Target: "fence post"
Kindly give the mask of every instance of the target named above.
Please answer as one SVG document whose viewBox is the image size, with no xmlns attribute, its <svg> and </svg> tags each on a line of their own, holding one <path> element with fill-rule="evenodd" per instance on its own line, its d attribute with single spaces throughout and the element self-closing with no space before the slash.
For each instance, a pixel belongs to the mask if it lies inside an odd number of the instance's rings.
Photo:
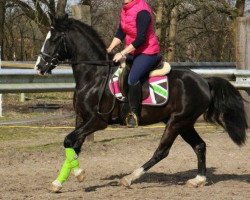
<svg viewBox="0 0 250 200">
<path fill-rule="evenodd" d="M 241 17 L 237 18 L 236 25 L 236 68 L 239 69 L 250 70 L 250 39 L 249 41 L 250 35 L 250 16 L 246 17 Z M 249 103 L 245 103 L 245 109 L 247 116 L 247 120 L 249 127 L 250 125 L 250 107 Z M 245 99 L 248 101 L 250 101 L 250 97 L 248 93 L 244 91 L 241 91 L 241 95 L 242 94 L 244 99 Z"/>
<path fill-rule="evenodd" d="M 2 94 L 0 94 L 0 117 L 3 117 L 2 112 Z M 1 50 L 1 45 L 0 48 L 0 71 L 1 69 L 1 63 L 2 65 L 1 58 L 2 53 Z"/>
<path fill-rule="evenodd" d="M 91 26 L 91 11 L 90 6 L 86 5 L 73 5 L 71 8 L 72 12 L 72 16 L 73 18 L 85 23 L 86 24 L 90 26 Z M 86 141 L 90 142 L 94 142 L 94 134 L 92 134 L 86 137 Z"/>
<path fill-rule="evenodd" d="M 26 98 L 26 97 L 25 93 L 21 93 L 20 96 L 20 102 L 23 102 L 21 103 L 25 102 Z"/>
</svg>

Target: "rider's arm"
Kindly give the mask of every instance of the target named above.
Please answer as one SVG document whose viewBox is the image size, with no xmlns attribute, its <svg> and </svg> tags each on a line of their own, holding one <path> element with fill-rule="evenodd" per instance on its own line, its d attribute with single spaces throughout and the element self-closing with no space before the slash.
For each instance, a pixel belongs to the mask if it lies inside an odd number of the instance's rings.
<svg viewBox="0 0 250 200">
<path fill-rule="evenodd" d="M 110 53 L 115 47 L 121 43 L 121 40 L 118 38 L 114 37 L 110 45 L 107 49 L 107 52 Z"/>
<path fill-rule="evenodd" d="M 139 12 L 136 19 L 136 25 L 137 33 L 136 38 L 132 43 L 132 44 L 136 49 L 145 43 L 147 38 L 146 37 L 151 20 L 151 16 L 149 12 L 145 10 L 143 10 Z"/>
<path fill-rule="evenodd" d="M 121 25 L 119 25 L 119 28 L 118 28 L 115 36 L 112 41 L 110 45 L 107 49 L 108 54 L 109 53 L 118 45 L 122 42 L 125 37 L 125 33 L 123 31 L 121 27 Z"/>
<path fill-rule="evenodd" d="M 122 24 L 120 24 L 117 30 L 115 37 L 121 40 L 122 41 L 123 41 L 126 35 L 123 31 L 121 25 Z"/>
</svg>

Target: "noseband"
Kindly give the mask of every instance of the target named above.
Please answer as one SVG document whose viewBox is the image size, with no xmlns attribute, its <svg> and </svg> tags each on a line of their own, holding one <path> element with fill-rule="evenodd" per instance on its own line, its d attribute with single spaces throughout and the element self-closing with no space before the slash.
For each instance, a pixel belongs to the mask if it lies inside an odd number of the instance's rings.
<svg viewBox="0 0 250 200">
<path fill-rule="evenodd" d="M 46 69 L 45 73 L 47 73 L 54 69 L 59 63 L 59 58 L 58 60 L 59 55 L 57 54 L 53 56 L 50 56 L 50 55 L 43 52 L 40 52 L 39 56 L 46 62 L 47 69 Z"/>
</svg>

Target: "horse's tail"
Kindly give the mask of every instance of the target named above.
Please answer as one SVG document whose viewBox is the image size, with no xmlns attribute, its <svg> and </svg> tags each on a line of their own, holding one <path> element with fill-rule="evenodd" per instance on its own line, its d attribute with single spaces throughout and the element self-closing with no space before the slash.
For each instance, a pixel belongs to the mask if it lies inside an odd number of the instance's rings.
<svg viewBox="0 0 250 200">
<path fill-rule="evenodd" d="M 248 128 L 246 118 L 244 107 L 243 99 L 239 91 L 235 89 L 233 85 L 231 85 L 227 80 L 220 78 L 214 77 L 212 78 L 208 78 L 207 80 L 210 87 L 212 99 L 208 109 L 204 114 L 204 119 L 209 122 L 216 123 L 220 124 L 228 133 L 231 139 L 239 146 L 245 143 L 246 139 L 246 129 Z"/>
</svg>

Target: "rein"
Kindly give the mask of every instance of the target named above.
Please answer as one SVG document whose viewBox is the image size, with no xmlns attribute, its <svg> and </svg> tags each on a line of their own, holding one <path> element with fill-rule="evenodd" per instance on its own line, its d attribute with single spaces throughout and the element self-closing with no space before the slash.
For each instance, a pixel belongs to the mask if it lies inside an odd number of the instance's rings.
<svg viewBox="0 0 250 200">
<path fill-rule="evenodd" d="M 97 109 L 97 113 L 100 115 L 106 115 L 111 114 L 114 109 L 116 100 L 115 96 L 111 95 L 113 96 L 111 109 L 107 112 L 101 112 L 100 109 L 100 105 L 102 101 L 105 90 L 108 84 L 109 78 L 111 74 L 111 68 L 114 67 L 114 63 L 110 61 L 107 52 L 106 55 L 106 61 L 108 64 L 108 76 L 107 76 L 103 85 L 104 85 L 101 91 L 102 91 L 101 94 L 100 98 L 98 102 Z"/>
<path fill-rule="evenodd" d="M 116 100 L 115 96 L 111 95 L 113 96 L 112 103 L 112 105 L 109 111 L 107 112 L 101 112 L 101 110 L 100 109 L 103 98 L 105 92 L 106 86 L 107 88 L 108 83 L 111 73 L 111 68 L 117 67 L 114 63 L 113 61 L 109 60 L 109 57 L 107 53 L 106 54 L 106 60 L 88 61 L 69 62 L 63 62 L 63 63 L 75 65 L 80 64 L 90 65 L 97 66 L 108 66 L 108 74 L 105 79 L 103 86 L 101 89 L 101 94 L 98 102 L 97 109 L 97 113 L 102 116 L 111 114 L 114 109 Z M 105 121 L 104 118 L 103 120 Z"/>
<path fill-rule="evenodd" d="M 105 92 L 106 86 L 107 88 L 108 83 L 111 73 L 111 69 L 115 67 L 117 67 L 114 63 L 113 61 L 109 60 L 109 57 L 107 53 L 106 54 L 106 60 L 88 61 L 69 62 L 63 62 L 63 63 L 75 65 L 80 64 L 90 65 L 97 66 L 108 66 L 108 74 L 105 79 L 103 86 L 101 89 L 101 94 L 98 102 L 97 109 L 97 113 L 102 116 L 111 114 L 114 109 L 116 101 L 116 100 L 115 96 L 111 95 L 113 96 L 112 103 L 112 105 L 109 111 L 107 112 L 101 112 L 101 110 L 100 109 L 103 98 Z M 104 118 L 103 120 L 105 121 Z"/>
</svg>

